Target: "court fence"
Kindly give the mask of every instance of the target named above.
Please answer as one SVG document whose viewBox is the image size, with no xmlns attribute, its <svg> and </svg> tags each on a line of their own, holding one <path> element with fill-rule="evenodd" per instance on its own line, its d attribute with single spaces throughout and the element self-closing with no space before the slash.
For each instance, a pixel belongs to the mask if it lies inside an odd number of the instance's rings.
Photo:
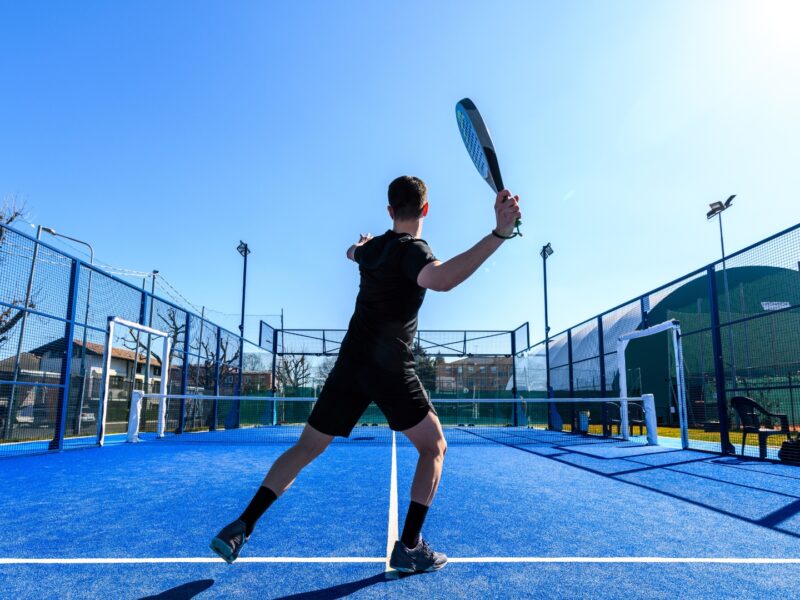
<svg viewBox="0 0 800 600">
<path fill-rule="evenodd" d="M 756 424 L 735 409 L 733 399 L 742 396 L 751 398 L 772 415 L 784 415 L 792 436 L 800 432 L 800 228 L 798 224 L 554 335 L 518 355 L 516 362 L 520 392 L 527 390 L 559 397 L 619 395 L 620 375 L 617 366 L 617 340 L 620 335 L 671 320 L 680 322 L 690 448 L 721 453 L 776 458 L 779 446 L 788 437 L 780 418 L 756 411 Z M 678 385 L 674 354 L 666 334 L 631 341 L 625 355 L 628 395 L 655 394 L 660 431 L 678 435 Z M 759 430 L 776 429 L 784 432 L 766 437 L 766 452 L 758 446 Z"/>
<path fill-rule="evenodd" d="M 279 329 L 262 322 L 257 344 L 147 290 L 147 280 L 135 285 L 22 232 L 0 224 L 0 456 L 95 445 L 108 318 L 114 316 L 165 332 L 172 340 L 170 356 L 160 356 L 156 342 L 132 329 L 122 328 L 112 341 L 105 436 L 124 435 L 133 390 L 157 391 L 163 372 L 169 375 L 169 393 L 187 395 L 316 397 L 337 356 L 345 331 L 340 329 Z M 800 228 L 799 224 L 656 289 L 532 345 L 527 322 L 513 331 L 420 330 L 409 349 L 414 355 L 420 378 L 433 399 L 461 398 L 612 397 L 619 395 L 616 338 L 673 319 L 681 323 L 690 448 L 714 452 L 765 456 L 753 432 L 743 445 L 743 419 L 731 405 L 736 396 L 749 396 L 770 413 L 785 415 L 792 434 L 800 430 Z M 666 335 L 632 340 L 626 352 L 627 395 L 655 394 L 660 436 L 679 435 L 676 360 Z M 782 435 L 767 438 L 766 457 L 775 458 Z M 780 419 L 762 414 L 762 427 L 775 427 Z"/>
<path fill-rule="evenodd" d="M 122 434 L 126 430 L 131 394 L 135 390 L 157 391 L 162 375 L 168 372 L 170 393 L 199 394 L 263 395 L 272 389 L 271 360 L 265 350 L 203 317 L 148 291 L 146 279 L 138 286 L 106 272 L 43 241 L 0 224 L 0 456 L 90 446 L 96 442 L 104 356 L 109 317 L 117 317 L 165 332 L 172 340 L 170 356 L 161 356 L 155 341 L 133 330 L 122 329 L 111 343 L 110 371 L 106 435 Z"/>
</svg>

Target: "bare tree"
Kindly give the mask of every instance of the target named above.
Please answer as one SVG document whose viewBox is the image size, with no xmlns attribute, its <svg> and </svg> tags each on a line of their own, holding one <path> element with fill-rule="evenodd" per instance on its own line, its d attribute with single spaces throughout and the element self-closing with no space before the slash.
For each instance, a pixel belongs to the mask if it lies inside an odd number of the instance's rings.
<svg viewBox="0 0 800 600">
<path fill-rule="evenodd" d="M 160 353 L 152 350 L 147 343 L 147 336 L 136 330 L 129 329 L 128 334 L 122 341 L 123 347 L 136 353 L 153 357 L 161 363 L 162 377 L 169 372 L 177 345 L 185 338 L 186 328 L 186 319 L 181 320 L 178 315 L 178 309 L 169 305 L 164 312 L 160 312 L 156 315 L 161 321 L 155 328 L 164 330 L 171 342 L 169 356 L 164 360 Z M 149 381 L 149 373 L 145 373 L 145 381 Z M 137 364 L 135 368 L 138 368 L 138 358 L 136 358 Z"/>
<path fill-rule="evenodd" d="M 0 224 L 5 225 L 9 225 L 20 219 L 24 218 L 27 213 L 25 205 L 18 201 L 13 195 L 5 198 L 2 205 L 0 208 Z M 5 228 L 0 227 L 0 243 L 2 243 L 5 233 Z"/>
<path fill-rule="evenodd" d="M 245 353 L 243 357 L 243 370 L 249 372 L 262 372 L 268 370 L 268 368 L 264 360 L 264 355 L 259 353 Z"/>
<path fill-rule="evenodd" d="M 24 218 L 27 213 L 24 204 L 18 202 L 14 196 L 9 196 L 3 202 L 2 207 L 0 207 L 0 249 L 6 240 L 7 229 L 3 226 L 12 224 L 16 221 Z M 0 347 L 8 340 L 8 332 L 14 328 L 24 315 L 24 311 L 9 307 L 0 312 Z M 20 305 L 25 305 L 24 300 L 19 298 L 12 298 L 9 304 Z M 27 308 L 36 308 L 32 298 L 28 303 Z M 2 258 L 2 254 L 0 254 L 0 261 Z"/>
<path fill-rule="evenodd" d="M 286 394 L 291 391 L 295 391 L 299 388 L 306 386 L 309 382 L 311 378 L 311 366 L 304 355 L 299 356 L 295 355 L 285 355 L 280 358 L 278 365 L 278 382 L 282 389 L 282 393 Z"/>
<path fill-rule="evenodd" d="M 337 357 L 333 356 L 326 356 L 322 361 L 317 367 L 316 372 L 316 376 L 321 383 L 324 383 L 334 366 L 336 362 Z"/>
</svg>

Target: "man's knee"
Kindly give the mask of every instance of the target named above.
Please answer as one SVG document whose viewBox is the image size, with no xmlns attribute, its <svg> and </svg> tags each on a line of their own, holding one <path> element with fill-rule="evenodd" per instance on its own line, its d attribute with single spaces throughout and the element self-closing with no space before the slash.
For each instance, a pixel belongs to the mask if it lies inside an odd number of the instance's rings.
<svg viewBox="0 0 800 600">
<path fill-rule="evenodd" d="M 309 462 L 316 458 L 324 452 L 330 443 L 330 440 L 318 439 L 310 439 L 302 437 L 295 443 L 294 447 L 295 451 L 304 456 Z"/>
<path fill-rule="evenodd" d="M 436 460 L 443 460 L 447 450 L 447 443 L 443 437 L 438 437 L 427 443 L 423 444 L 418 448 L 420 455 L 429 458 Z"/>
</svg>

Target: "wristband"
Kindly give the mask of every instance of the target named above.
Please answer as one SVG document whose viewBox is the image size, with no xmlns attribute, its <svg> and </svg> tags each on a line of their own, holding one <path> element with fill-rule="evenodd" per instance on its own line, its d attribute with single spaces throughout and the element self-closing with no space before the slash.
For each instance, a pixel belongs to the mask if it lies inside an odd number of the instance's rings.
<svg viewBox="0 0 800 600">
<path fill-rule="evenodd" d="M 511 239 L 517 235 L 516 233 L 509 236 L 504 236 L 500 235 L 497 231 L 493 229 L 491 233 L 492 233 L 492 235 L 500 239 L 506 240 Z"/>
</svg>

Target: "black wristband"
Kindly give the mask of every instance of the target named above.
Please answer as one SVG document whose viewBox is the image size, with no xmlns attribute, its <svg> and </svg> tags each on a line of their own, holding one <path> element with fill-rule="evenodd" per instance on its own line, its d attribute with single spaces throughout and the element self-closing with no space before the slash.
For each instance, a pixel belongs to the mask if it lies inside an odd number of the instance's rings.
<svg viewBox="0 0 800 600">
<path fill-rule="evenodd" d="M 506 240 L 514 238 L 516 234 L 512 234 L 511 236 L 503 236 L 496 232 L 496 230 L 492 230 L 492 235 L 500 239 Z"/>
</svg>

